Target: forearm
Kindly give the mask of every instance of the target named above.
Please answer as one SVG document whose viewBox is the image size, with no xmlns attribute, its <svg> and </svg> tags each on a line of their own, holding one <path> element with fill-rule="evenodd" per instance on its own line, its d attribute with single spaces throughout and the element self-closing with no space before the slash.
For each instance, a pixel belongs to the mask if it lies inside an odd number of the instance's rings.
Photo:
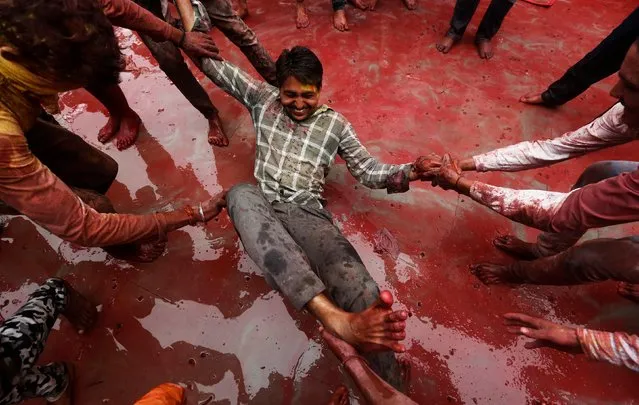
<svg viewBox="0 0 639 405">
<path fill-rule="evenodd" d="M 519 190 L 492 186 L 492 185 L 475 181 L 471 181 L 462 177 L 455 188 L 461 193 L 469 196 L 474 200 L 500 214 L 514 221 L 543 230 L 549 230 L 554 214 L 561 206 L 568 195 L 564 193 L 549 192 L 540 190 Z"/>
<path fill-rule="evenodd" d="M 618 332 L 607 332 L 592 330 L 578 327 L 577 332 L 578 340 L 584 352 L 591 358 L 596 360 L 603 361 L 619 366 L 624 366 L 635 371 L 639 371 L 639 336 Z"/>
<path fill-rule="evenodd" d="M 147 35 L 158 42 L 169 41 L 175 44 L 179 44 L 183 36 L 183 32 L 172 26 L 149 11 L 141 7 L 130 0 L 98 0 L 105 14 L 114 25 L 133 30 Z"/>
</svg>

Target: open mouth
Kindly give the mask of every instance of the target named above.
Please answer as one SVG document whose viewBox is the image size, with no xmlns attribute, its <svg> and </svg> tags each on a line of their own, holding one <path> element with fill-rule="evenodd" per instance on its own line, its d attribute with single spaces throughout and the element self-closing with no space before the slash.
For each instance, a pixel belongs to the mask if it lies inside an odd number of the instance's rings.
<svg viewBox="0 0 639 405">
<path fill-rule="evenodd" d="M 290 108 L 289 110 L 291 114 L 292 115 L 297 118 L 305 117 L 307 114 L 308 109 L 306 108 L 299 109 L 295 108 Z"/>
</svg>

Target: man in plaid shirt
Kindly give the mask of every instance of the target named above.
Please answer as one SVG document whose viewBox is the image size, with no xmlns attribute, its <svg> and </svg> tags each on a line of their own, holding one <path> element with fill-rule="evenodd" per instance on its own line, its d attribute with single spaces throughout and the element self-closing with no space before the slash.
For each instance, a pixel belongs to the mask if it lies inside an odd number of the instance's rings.
<svg viewBox="0 0 639 405">
<path fill-rule="evenodd" d="M 351 174 L 361 183 L 371 188 L 386 188 L 389 193 L 408 191 L 410 181 L 420 179 L 412 164 L 396 165 L 381 163 L 371 156 L 358 139 L 350 123 L 340 114 L 319 102 L 323 71 L 321 63 L 312 51 L 302 46 L 283 51 L 276 63 L 278 88 L 257 80 L 228 62 L 204 59 L 201 68 L 216 84 L 245 105 L 250 110 L 256 132 L 256 157 L 254 174 L 258 185 L 237 185 L 228 192 L 227 199 L 229 214 L 248 254 L 263 271 L 270 284 L 287 296 L 296 308 L 311 311 L 327 330 L 355 346 L 366 355 L 372 367 L 379 375 L 398 389 L 402 389 L 401 373 L 393 352 L 404 352 L 406 311 L 392 311 L 393 296 L 387 291 L 381 293 L 353 247 L 333 223 L 331 214 L 324 209 L 323 189 L 326 175 L 337 154 L 343 158 Z"/>
</svg>

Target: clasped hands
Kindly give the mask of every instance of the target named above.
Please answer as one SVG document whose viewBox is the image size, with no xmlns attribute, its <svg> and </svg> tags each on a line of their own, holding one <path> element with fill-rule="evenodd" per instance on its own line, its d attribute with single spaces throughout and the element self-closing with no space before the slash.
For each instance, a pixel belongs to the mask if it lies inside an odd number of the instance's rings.
<svg viewBox="0 0 639 405">
<path fill-rule="evenodd" d="M 413 164 L 413 172 L 410 174 L 417 180 L 426 181 L 430 181 L 433 186 L 438 186 L 445 190 L 452 189 L 456 190 L 461 176 L 462 171 L 457 160 L 453 159 L 449 153 L 442 156 L 432 153 L 428 155 L 419 157 Z"/>
</svg>

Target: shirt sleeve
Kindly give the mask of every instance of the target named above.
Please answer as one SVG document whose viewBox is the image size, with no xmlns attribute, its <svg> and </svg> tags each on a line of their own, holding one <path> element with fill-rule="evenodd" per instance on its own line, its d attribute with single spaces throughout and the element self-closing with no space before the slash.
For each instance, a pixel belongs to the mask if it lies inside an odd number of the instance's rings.
<svg viewBox="0 0 639 405">
<path fill-rule="evenodd" d="M 202 58 L 202 70 L 216 85 L 235 98 L 249 109 L 251 109 L 259 102 L 262 91 L 273 87 L 268 84 L 254 78 L 238 67 L 226 61 L 219 61 L 209 58 Z"/>
<path fill-rule="evenodd" d="M 159 239 L 164 238 L 164 231 L 167 227 L 164 214 L 139 215 L 105 214 L 99 213 L 81 201 L 79 197 L 32 154 L 23 135 L 1 133 L 0 139 L 0 199 L 62 239 L 84 246 L 94 246 L 99 247 L 129 243 L 134 241 Z"/>
<path fill-rule="evenodd" d="M 477 155 L 473 157 L 477 171 L 518 171 L 545 166 L 601 149 L 629 142 L 636 139 L 637 132 L 629 129 L 621 120 L 625 108 L 618 102 L 603 115 L 585 126 L 556 138 L 536 141 L 528 141 L 505 147 L 483 154 Z"/>
<path fill-rule="evenodd" d="M 520 190 L 498 187 L 478 182 L 471 186 L 470 195 L 474 200 L 515 221 L 544 230 L 558 233 L 569 232 L 584 232 L 588 229 L 639 221 L 639 170 L 629 173 L 624 173 L 612 178 L 588 185 L 568 193 L 562 193 L 539 190 Z"/>
<path fill-rule="evenodd" d="M 97 0 L 102 8 L 104 13 L 114 25 L 133 30 L 146 35 L 159 42 L 170 41 L 177 44 L 180 40 L 182 36 L 182 32 L 154 15 L 154 14 L 130 0 Z"/>
<path fill-rule="evenodd" d="M 595 360 L 604 361 L 619 366 L 624 366 L 633 370 L 639 372 L 639 337 L 635 335 L 630 335 L 626 333 L 597 331 L 578 327 L 577 332 L 578 339 L 583 350 L 587 356 Z"/>
<path fill-rule="evenodd" d="M 373 189 L 379 189 L 386 188 L 389 193 L 395 193 L 404 192 L 409 189 L 409 175 L 412 168 L 410 164 L 395 165 L 381 163 L 371 155 L 361 143 L 354 131 L 351 124 L 347 123 L 343 130 L 338 149 L 338 153 L 345 161 L 348 169 L 353 176 L 362 184 Z"/>
</svg>

